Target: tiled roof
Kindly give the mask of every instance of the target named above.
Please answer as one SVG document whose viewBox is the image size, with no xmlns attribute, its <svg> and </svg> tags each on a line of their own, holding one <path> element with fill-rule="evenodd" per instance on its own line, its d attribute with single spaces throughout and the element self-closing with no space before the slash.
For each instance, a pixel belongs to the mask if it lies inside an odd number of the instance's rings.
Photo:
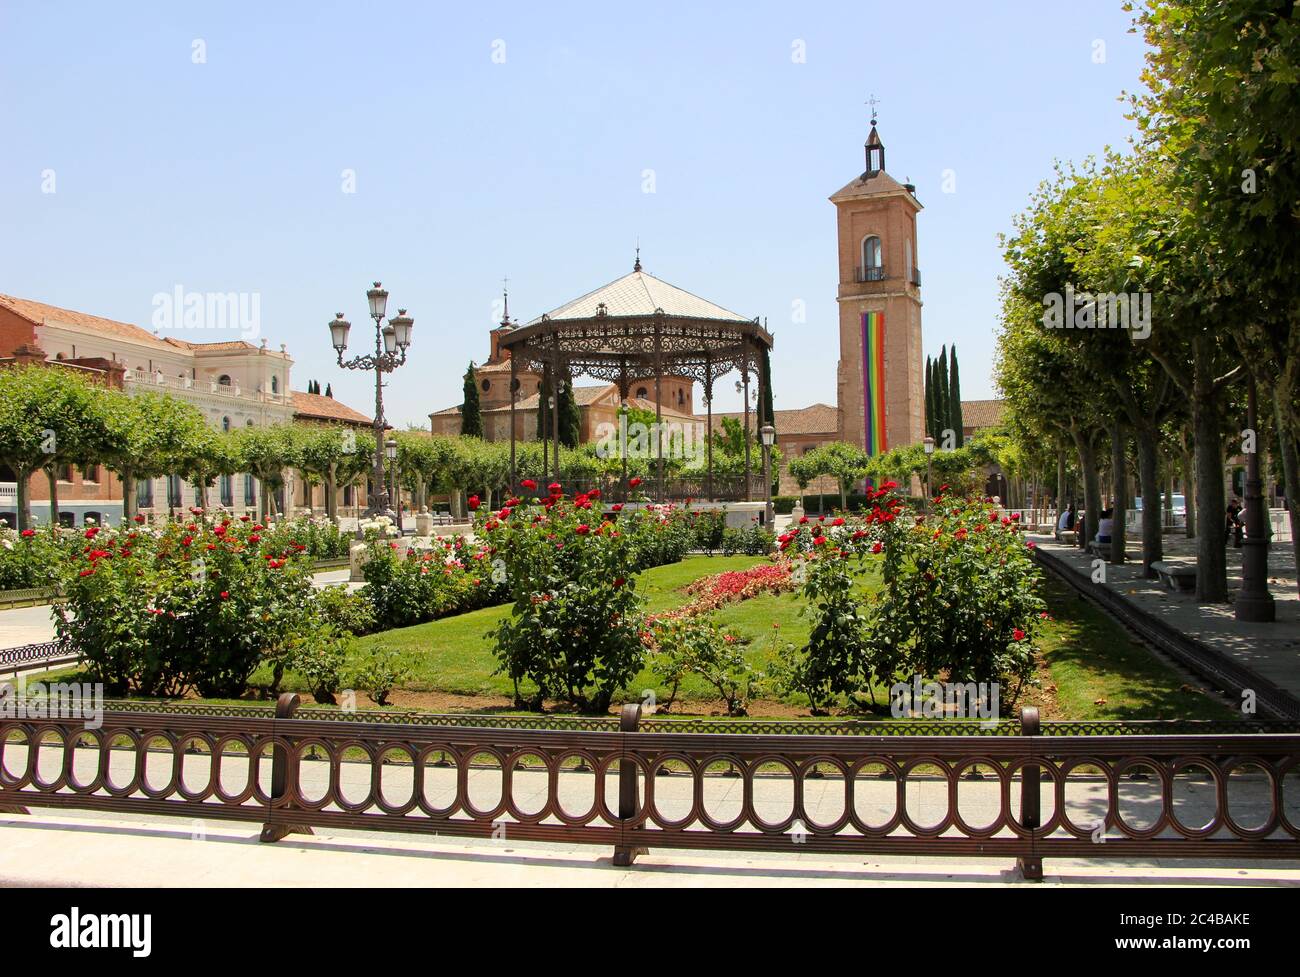
<svg viewBox="0 0 1300 977">
<path fill-rule="evenodd" d="M 0 294 L 0 305 L 9 309 L 37 324 L 43 324 L 47 321 L 82 327 L 97 333 L 115 336 L 157 348 L 168 348 L 169 343 L 139 326 L 3 294 Z"/>
<path fill-rule="evenodd" d="M 354 424 L 373 425 L 372 419 L 330 397 L 299 391 L 291 391 L 295 416 Z"/>
<path fill-rule="evenodd" d="M 179 348 L 197 352 L 214 352 L 256 350 L 257 347 L 245 341 L 227 341 L 204 343 L 195 343 L 172 337 L 165 337 L 163 341 Z"/>
<path fill-rule="evenodd" d="M 649 316 L 661 308 L 667 315 L 734 322 L 752 322 L 753 318 L 733 312 L 641 271 L 635 271 L 547 313 L 550 320 L 583 319 L 596 316 L 598 305 L 604 304 L 609 316 Z M 541 321 L 539 317 L 528 324 L 533 325 Z"/>
<path fill-rule="evenodd" d="M 1001 422 L 1005 410 L 1006 402 L 1000 399 L 961 401 L 962 420 L 965 427 L 977 429 L 995 426 Z"/>
<path fill-rule="evenodd" d="M 596 401 L 604 394 L 612 389 L 616 389 L 614 384 L 607 384 L 580 386 L 574 386 L 575 401 L 579 407 L 588 406 Z M 535 392 L 518 403 L 517 409 L 536 409 L 539 402 L 539 394 Z M 501 409 L 508 410 L 508 405 Z"/>
<path fill-rule="evenodd" d="M 801 409 L 781 410 L 774 410 L 774 423 L 778 436 L 823 435 L 838 433 L 838 410 L 834 407 L 820 402 Z M 743 414 L 739 412 L 713 413 L 713 426 L 715 430 L 722 427 L 722 418 L 731 418 L 739 421 L 743 421 Z M 751 412 L 751 424 L 756 424 L 757 415 Z"/>
</svg>

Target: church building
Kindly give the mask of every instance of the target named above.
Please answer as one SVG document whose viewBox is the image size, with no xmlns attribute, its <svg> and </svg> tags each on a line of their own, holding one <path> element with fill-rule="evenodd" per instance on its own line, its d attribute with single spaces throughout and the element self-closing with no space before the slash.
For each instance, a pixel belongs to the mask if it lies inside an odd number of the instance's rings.
<svg viewBox="0 0 1300 977">
<path fill-rule="evenodd" d="M 872 455 L 924 439 L 924 389 L 919 258 L 917 254 L 916 214 L 921 210 L 913 184 L 901 184 L 885 171 L 885 151 L 874 118 L 865 147 L 865 171 L 829 198 L 837 210 L 839 339 L 838 390 L 838 439 L 864 447 Z"/>
</svg>

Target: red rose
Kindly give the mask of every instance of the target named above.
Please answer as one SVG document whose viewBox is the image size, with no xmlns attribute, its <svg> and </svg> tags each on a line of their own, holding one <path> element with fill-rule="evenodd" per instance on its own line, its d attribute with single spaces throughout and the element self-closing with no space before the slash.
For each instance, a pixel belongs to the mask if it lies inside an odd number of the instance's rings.
<svg viewBox="0 0 1300 977">
<path fill-rule="evenodd" d="M 557 482 L 553 482 L 547 487 L 551 495 L 558 495 L 562 490 L 561 484 Z"/>
<path fill-rule="evenodd" d="M 872 554 L 877 554 L 881 553 L 883 548 L 881 542 L 878 541 L 873 544 L 872 549 Z"/>
<path fill-rule="evenodd" d="M 229 598 L 229 591 L 222 591 L 220 594 L 220 599 L 225 600 Z"/>
<path fill-rule="evenodd" d="M 611 508 L 613 512 L 621 512 L 623 508 L 623 503 L 615 503 Z"/>
<path fill-rule="evenodd" d="M 640 485 L 643 480 L 639 477 L 634 477 L 629 480 L 629 486 L 634 488 Z"/>
<path fill-rule="evenodd" d="M 530 491 L 536 489 L 537 483 L 531 479 L 526 479 L 521 482 L 521 486 L 525 489 L 530 490 Z"/>
<path fill-rule="evenodd" d="M 35 535 L 35 531 L 30 528 L 22 530 L 21 535 L 24 538 L 30 538 Z"/>
<path fill-rule="evenodd" d="M 1013 630 L 1013 640 L 1018 642 L 1024 639 L 1025 635 L 1022 629 L 1017 628 Z"/>
<path fill-rule="evenodd" d="M 189 547 L 193 541 L 192 537 L 186 536 L 181 541 L 181 545 L 184 547 Z"/>
<path fill-rule="evenodd" d="M 574 531 L 581 535 L 586 535 L 589 531 L 590 527 L 586 524 L 579 524 Z"/>
<path fill-rule="evenodd" d="M 476 511 L 480 506 L 481 502 L 479 496 L 475 495 L 471 495 L 467 501 L 467 507 L 472 511 Z"/>
<path fill-rule="evenodd" d="M 141 514 L 138 514 L 133 517 L 135 523 L 142 523 L 145 521 L 145 517 Z"/>
<path fill-rule="evenodd" d="M 617 588 L 621 587 L 625 582 L 625 578 L 621 577 L 617 577 L 613 582 L 613 587 Z"/>
</svg>

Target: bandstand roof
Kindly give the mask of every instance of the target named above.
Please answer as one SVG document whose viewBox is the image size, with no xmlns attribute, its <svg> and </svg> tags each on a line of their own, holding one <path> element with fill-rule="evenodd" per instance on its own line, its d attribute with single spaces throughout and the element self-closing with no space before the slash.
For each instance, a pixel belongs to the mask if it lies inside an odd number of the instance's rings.
<svg viewBox="0 0 1300 977">
<path fill-rule="evenodd" d="M 623 385 L 657 375 L 690 376 L 710 388 L 714 379 L 733 370 L 756 370 L 758 350 L 772 348 L 772 337 L 756 318 L 747 318 L 640 270 L 639 261 L 633 272 L 573 300 L 501 336 L 500 343 L 520 368 L 539 368 L 559 362 L 561 369 L 570 375 L 586 375 Z"/>
</svg>

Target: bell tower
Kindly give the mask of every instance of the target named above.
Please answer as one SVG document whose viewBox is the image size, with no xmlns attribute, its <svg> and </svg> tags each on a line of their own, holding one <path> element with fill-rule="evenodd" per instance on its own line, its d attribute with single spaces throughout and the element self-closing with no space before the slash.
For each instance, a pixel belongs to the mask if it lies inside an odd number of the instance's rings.
<svg viewBox="0 0 1300 977">
<path fill-rule="evenodd" d="M 874 455 L 924 438 L 924 390 L 919 259 L 917 255 L 916 216 L 921 209 L 912 184 L 900 184 L 885 171 L 885 148 L 878 132 L 873 98 L 871 128 L 864 147 L 866 169 L 828 199 L 836 205 L 839 267 L 838 288 L 840 355 L 838 366 L 838 432 L 840 439 L 859 445 Z"/>
</svg>

